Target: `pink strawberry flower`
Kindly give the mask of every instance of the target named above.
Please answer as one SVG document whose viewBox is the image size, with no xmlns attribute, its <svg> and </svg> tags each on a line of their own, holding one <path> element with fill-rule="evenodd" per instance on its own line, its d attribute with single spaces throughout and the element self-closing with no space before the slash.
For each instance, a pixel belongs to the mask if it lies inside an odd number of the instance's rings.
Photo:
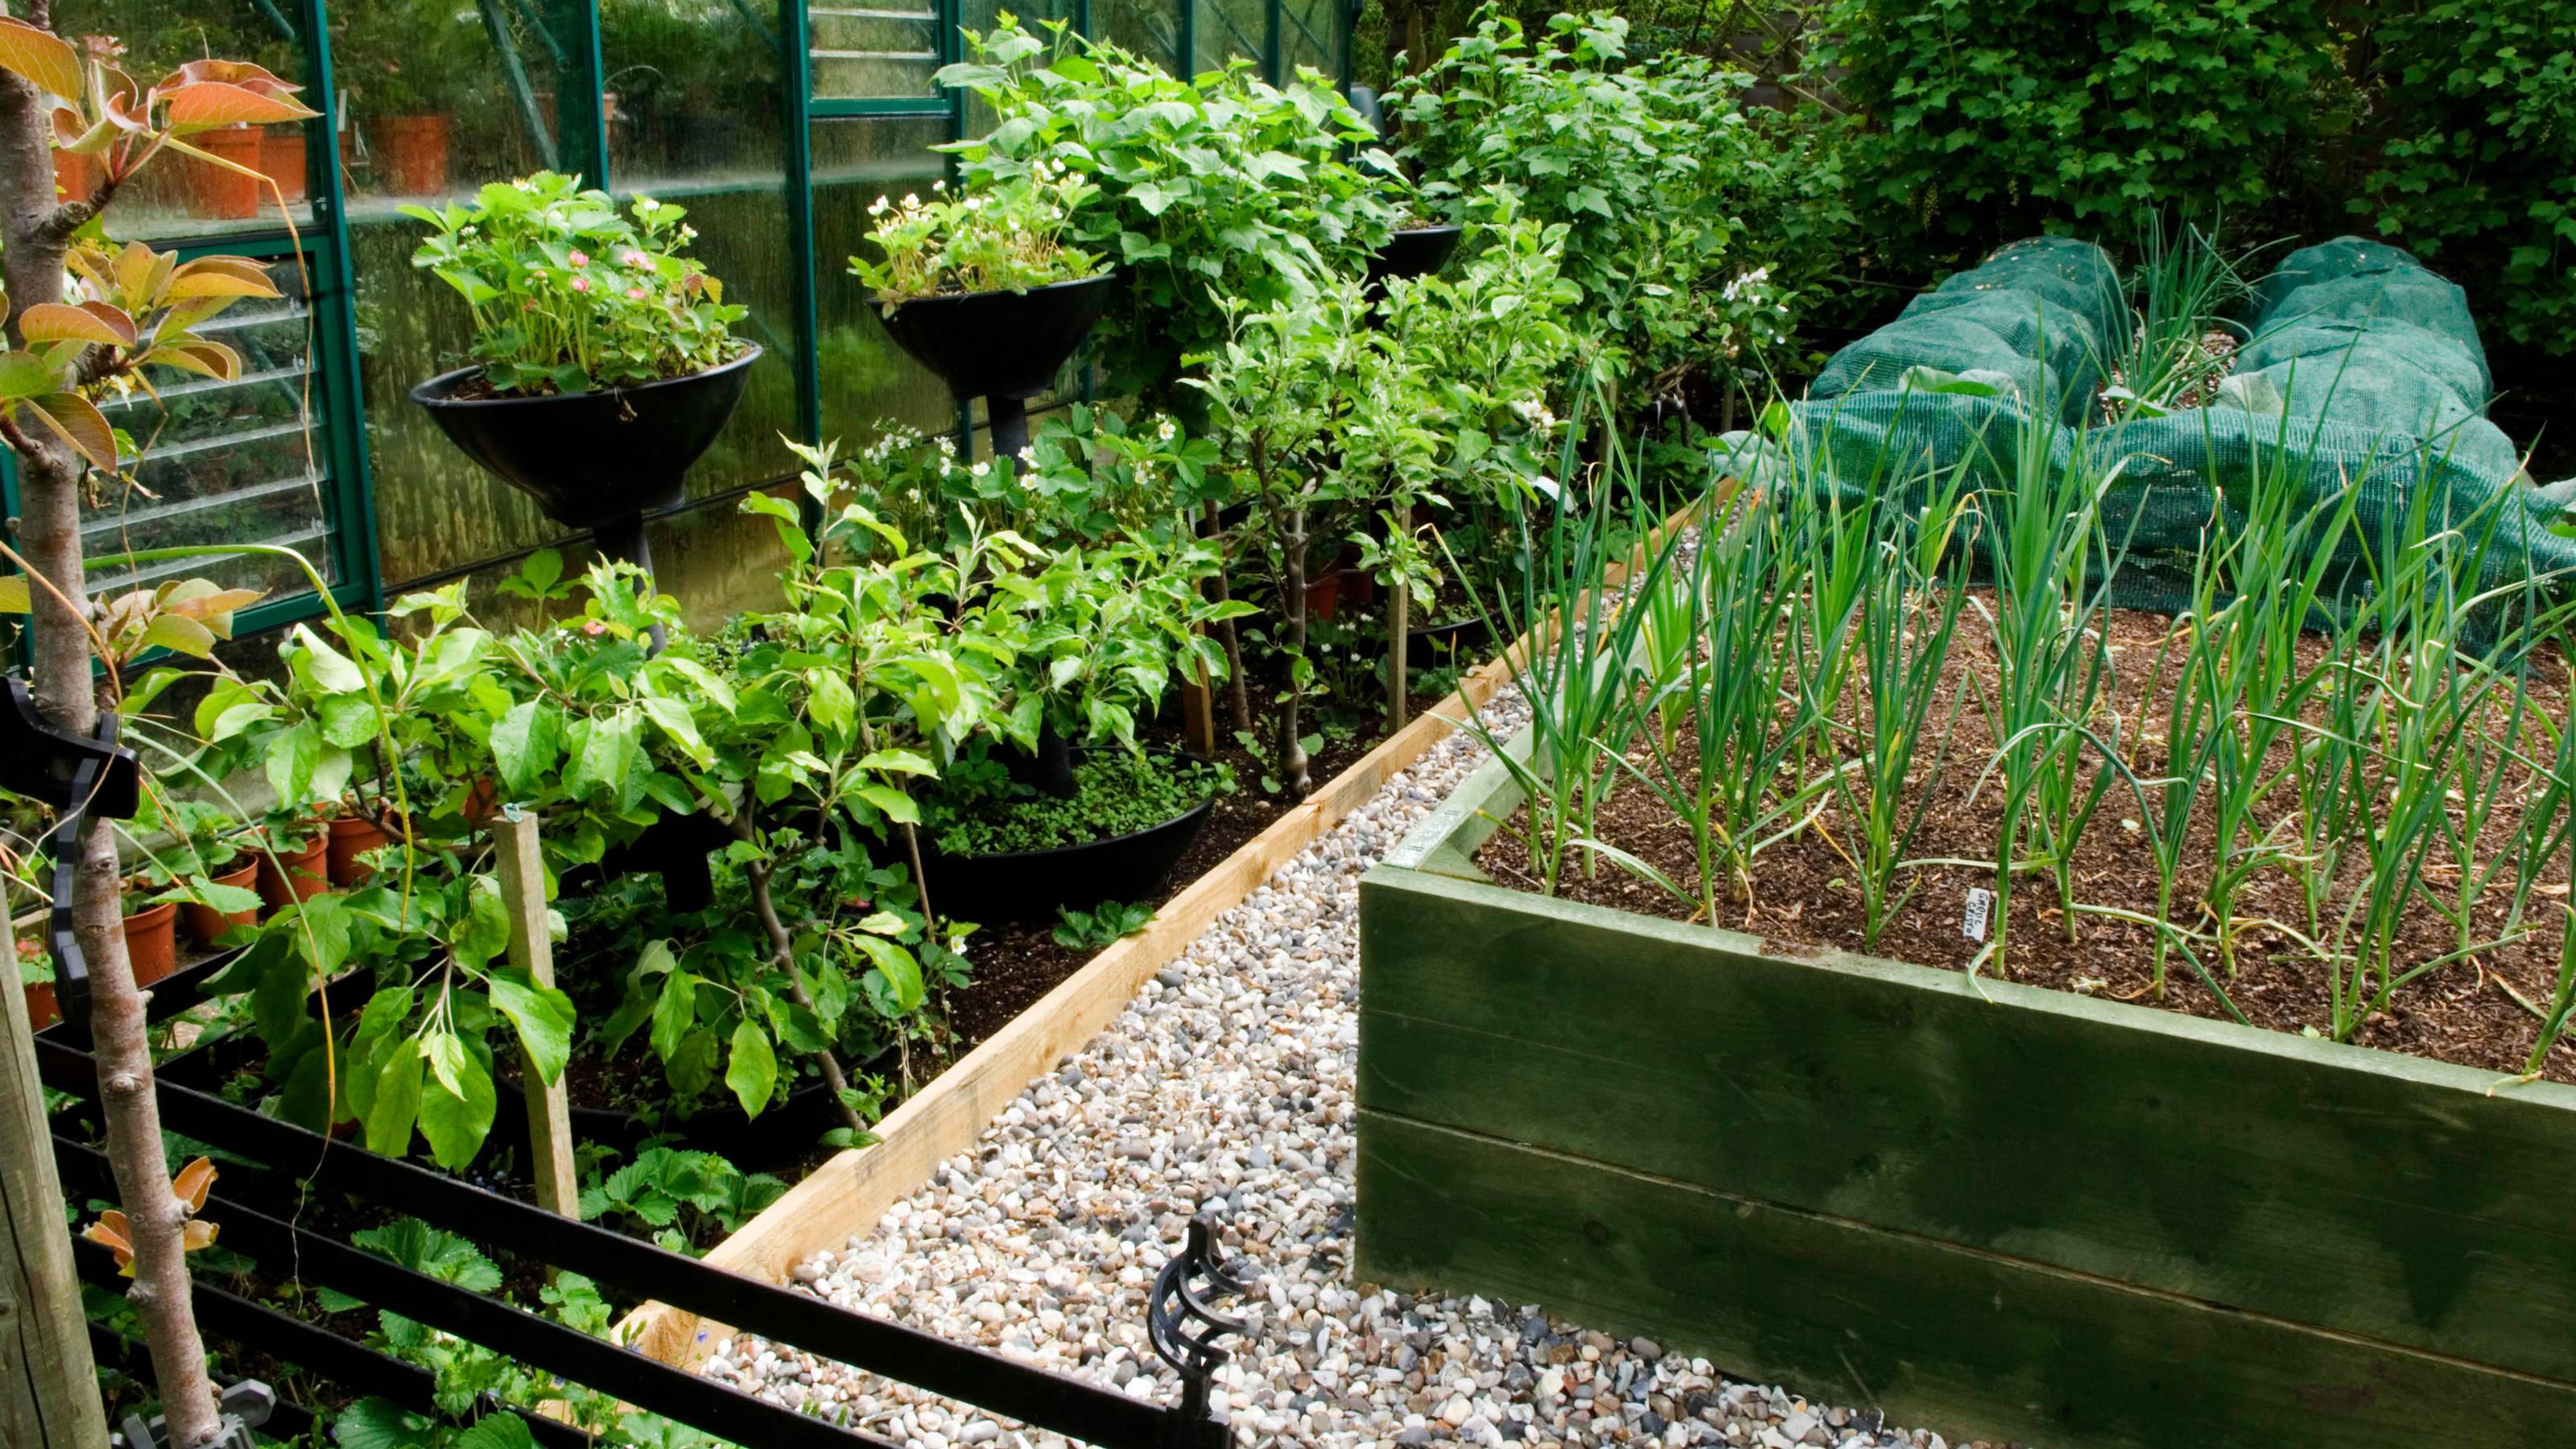
<svg viewBox="0 0 2576 1449">
<path fill-rule="evenodd" d="M 575 268 L 585 267 L 590 261 L 588 255 L 580 251 L 576 250 L 569 253 L 569 261 L 571 266 Z"/>
<path fill-rule="evenodd" d="M 574 290 L 585 293 L 591 290 L 591 282 L 585 277 L 575 277 L 570 284 Z"/>
<path fill-rule="evenodd" d="M 644 299 L 648 294 L 645 288 L 638 286 L 631 286 L 626 289 L 625 295 L 631 299 Z"/>
<path fill-rule="evenodd" d="M 631 248 L 622 253 L 619 259 L 622 264 L 631 267 L 642 267 L 647 265 L 648 258 L 638 250 Z"/>
</svg>

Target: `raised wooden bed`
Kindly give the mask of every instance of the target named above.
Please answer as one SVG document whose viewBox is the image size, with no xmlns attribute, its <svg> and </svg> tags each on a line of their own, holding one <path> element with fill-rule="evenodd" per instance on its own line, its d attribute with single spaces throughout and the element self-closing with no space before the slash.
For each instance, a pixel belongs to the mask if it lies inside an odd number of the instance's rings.
<svg viewBox="0 0 2576 1449">
<path fill-rule="evenodd" d="M 1831 951 L 1769 950 L 1753 937 L 1523 894 L 1484 882 L 1469 860 L 1522 795 L 1499 764 L 1488 764 L 1362 881 L 1357 1266 L 1363 1280 L 1540 1303 L 1581 1323 L 1701 1353 L 1732 1372 L 1887 1411 L 1890 1422 L 2047 1446 L 2392 1446 L 2500 1449 L 2576 1442 L 2576 1090 L 2385 1053 Z"/>
</svg>

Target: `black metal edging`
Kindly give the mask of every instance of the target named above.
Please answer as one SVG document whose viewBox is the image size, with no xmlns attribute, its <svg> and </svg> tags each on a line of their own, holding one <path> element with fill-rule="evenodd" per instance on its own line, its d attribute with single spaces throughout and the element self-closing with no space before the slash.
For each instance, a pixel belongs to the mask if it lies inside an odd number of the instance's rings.
<svg viewBox="0 0 2576 1449">
<path fill-rule="evenodd" d="M 725 1439 L 769 1449 L 897 1449 L 885 1440 L 830 1423 L 703 1376 L 681 1370 L 503 1302 L 429 1277 L 357 1248 L 265 1215 L 236 1200 L 211 1194 L 200 1216 L 218 1226 L 226 1245 L 273 1264 L 291 1264 L 298 1280 L 318 1283 L 400 1314 Z M 57 1139 L 55 1155 L 67 1174 L 90 1181 L 107 1170 L 105 1159 L 94 1150 Z"/>
<path fill-rule="evenodd" d="M 1223 1421 L 1204 1409 L 1205 1394 L 1190 1395 L 1196 1413 L 1152 1403 L 772 1285 L 490 1192 L 407 1161 L 369 1152 L 163 1080 L 157 1088 L 164 1127 L 292 1173 L 318 1186 L 386 1205 L 470 1239 L 638 1292 L 691 1313 L 1037 1427 L 1114 1449 L 1161 1449 L 1223 1443 Z M 40 1075 L 55 1089 L 93 1100 L 99 1091 L 91 1058 L 66 1044 L 38 1039 Z M 587 1346 L 695 1383 L 713 1382 L 577 1334 Z M 591 1383 L 585 1374 L 549 1363 L 548 1368 Z"/>
<path fill-rule="evenodd" d="M 435 1377 L 431 1372 L 220 1288 L 195 1275 L 191 1295 L 199 1327 L 216 1335 L 260 1350 L 283 1362 L 365 1396 L 378 1397 L 417 1413 L 436 1414 Z M 486 1396 L 487 1411 L 507 1410 L 525 1421 L 540 1449 L 594 1449 L 594 1437 L 565 1424 L 516 1407 L 495 1404 Z M 114 1293 L 121 1281 L 107 1248 L 81 1241 L 75 1258 L 85 1282 Z M 319 1415 L 305 1406 L 281 1399 L 265 1430 L 270 1437 L 299 1437 Z M 125 1341 L 100 1325 L 92 1324 L 93 1344 L 125 1345 Z M 127 1370 L 149 1379 L 149 1364 L 127 1355 Z M 65 1148 L 58 1137 L 58 1159 Z"/>
</svg>

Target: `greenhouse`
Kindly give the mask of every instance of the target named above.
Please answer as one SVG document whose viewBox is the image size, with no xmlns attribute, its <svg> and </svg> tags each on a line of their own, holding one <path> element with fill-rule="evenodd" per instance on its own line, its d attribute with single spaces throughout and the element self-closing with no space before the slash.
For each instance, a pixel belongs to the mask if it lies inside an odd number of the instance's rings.
<svg viewBox="0 0 2576 1449">
<path fill-rule="evenodd" d="M 0 1003 L 0 1442 L 32 1449 L 1378 1449 L 1416 1445 L 1772 1449 L 2115 1449 L 2576 1443 L 2576 1261 L 2558 1186 L 2576 1164 L 2576 246 L 2570 1 L 1978 7 L 1837 0 L 1565 11 L 1480 0 L 1193 0 L 1021 11 L 935 0 L 43 0 L 0 18 L 0 877 L 19 988 Z"/>
</svg>

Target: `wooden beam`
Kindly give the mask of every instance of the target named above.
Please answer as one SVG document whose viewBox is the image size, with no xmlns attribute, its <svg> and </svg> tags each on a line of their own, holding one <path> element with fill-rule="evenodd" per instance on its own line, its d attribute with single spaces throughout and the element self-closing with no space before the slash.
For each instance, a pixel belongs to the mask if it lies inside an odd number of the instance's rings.
<svg viewBox="0 0 2576 1449">
<path fill-rule="evenodd" d="M 0 1444 L 38 1449 L 68 1449 L 106 1444 L 108 1431 L 96 1378 L 44 1108 L 23 990 L 16 979 L 15 929 L 0 929 L 10 973 L 0 1000 Z"/>
<path fill-rule="evenodd" d="M 510 920 L 509 961 L 545 988 L 555 985 L 541 846 L 536 815 L 506 805 L 489 823 L 498 853 L 498 880 Z M 532 1147 L 531 1171 L 539 1204 L 549 1211 L 579 1219 L 579 1185 L 575 1168 L 567 1087 L 560 1074 L 552 1084 L 545 1083 L 523 1047 L 519 1058 Z"/>
</svg>

